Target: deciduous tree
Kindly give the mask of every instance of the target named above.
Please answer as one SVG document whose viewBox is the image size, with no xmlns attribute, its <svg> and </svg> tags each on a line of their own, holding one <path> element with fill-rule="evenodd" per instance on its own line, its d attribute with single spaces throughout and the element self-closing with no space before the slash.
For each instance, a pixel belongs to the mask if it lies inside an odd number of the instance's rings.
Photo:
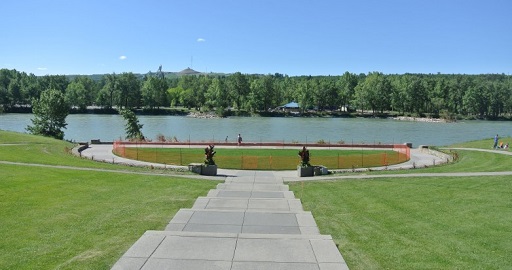
<svg viewBox="0 0 512 270">
<path fill-rule="evenodd" d="M 65 95 L 66 100 L 69 105 L 78 107 L 81 110 L 85 110 L 88 104 L 87 91 L 85 87 L 81 82 L 77 81 L 72 81 L 67 87 Z"/>
<path fill-rule="evenodd" d="M 27 127 L 27 130 L 33 134 L 51 137 L 58 139 L 63 139 L 64 135 L 63 128 L 66 128 L 67 124 L 65 120 L 69 112 L 69 107 L 65 100 L 64 95 L 60 90 L 50 89 L 41 93 L 40 98 L 32 101 L 32 107 L 34 115 L 34 119 L 31 119 L 33 125 Z"/>
<path fill-rule="evenodd" d="M 250 89 L 248 81 L 245 75 L 244 75 L 239 72 L 237 72 L 232 75 L 228 77 L 228 82 L 227 86 L 229 90 L 231 96 L 234 101 L 236 109 L 241 109 L 241 107 L 247 94 L 249 93 Z"/>
<path fill-rule="evenodd" d="M 118 86 L 116 94 L 116 105 L 120 108 L 132 108 L 140 106 L 141 94 L 141 84 L 138 78 L 133 73 L 129 72 L 130 73 L 123 73 L 119 75 Z"/>
</svg>

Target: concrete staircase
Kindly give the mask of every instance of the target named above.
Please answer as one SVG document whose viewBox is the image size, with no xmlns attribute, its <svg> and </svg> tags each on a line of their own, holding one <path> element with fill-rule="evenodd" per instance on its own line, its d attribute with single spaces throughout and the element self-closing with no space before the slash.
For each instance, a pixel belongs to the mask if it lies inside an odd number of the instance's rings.
<svg viewBox="0 0 512 270">
<path fill-rule="evenodd" d="M 220 184 L 205 197 L 199 197 L 192 208 L 179 210 L 164 231 L 147 231 L 119 260 L 112 269 L 224 269 L 228 270 L 243 269 L 322 269 L 349 269 L 329 235 L 320 235 L 314 219 L 310 212 L 303 211 L 301 203 L 281 180 L 277 179 L 272 172 L 236 171 L 236 176 L 228 177 L 225 183 Z"/>
</svg>

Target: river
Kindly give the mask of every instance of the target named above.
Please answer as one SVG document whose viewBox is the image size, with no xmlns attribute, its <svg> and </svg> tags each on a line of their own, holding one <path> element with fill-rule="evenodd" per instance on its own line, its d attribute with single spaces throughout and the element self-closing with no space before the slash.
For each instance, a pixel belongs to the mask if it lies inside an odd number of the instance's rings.
<svg viewBox="0 0 512 270">
<path fill-rule="evenodd" d="M 142 132 L 149 139 L 156 140 L 158 135 L 163 135 L 167 138 L 175 137 L 180 141 L 224 141 L 227 135 L 230 142 L 236 141 L 236 137 L 240 132 L 245 142 L 288 142 L 313 143 L 322 140 L 326 142 L 336 143 L 343 141 L 348 144 L 355 143 L 400 143 L 411 142 L 415 148 L 419 145 L 429 145 L 442 146 L 455 143 L 488 138 L 491 144 L 491 139 L 496 133 L 503 137 L 512 136 L 512 122 L 502 121 L 484 121 L 472 120 L 447 123 L 414 122 L 389 119 L 345 118 L 309 118 L 291 117 L 287 118 L 269 117 L 235 117 L 206 119 L 181 116 L 138 116 L 140 122 L 143 126 Z M 124 119 L 119 115 L 79 114 L 71 114 L 66 119 L 68 126 L 64 129 L 65 139 L 73 141 L 82 142 L 98 139 L 105 141 L 117 140 L 125 137 L 124 126 Z M 0 129 L 21 132 L 26 132 L 26 127 L 31 124 L 32 114 L 0 114 Z"/>
</svg>

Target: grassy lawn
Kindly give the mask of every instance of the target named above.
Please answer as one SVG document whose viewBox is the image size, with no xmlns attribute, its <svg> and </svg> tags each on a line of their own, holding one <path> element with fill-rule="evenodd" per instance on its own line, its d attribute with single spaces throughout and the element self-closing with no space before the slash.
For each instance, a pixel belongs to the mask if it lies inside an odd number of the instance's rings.
<svg viewBox="0 0 512 270">
<path fill-rule="evenodd" d="M 304 208 L 312 211 L 322 234 L 331 234 L 351 269 L 509 269 L 512 264 L 512 240 L 512 177 L 455 177 L 453 178 L 423 178 L 359 180 L 320 182 L 292 183 L 290 187 L 298 198 L 302 200 Z"/>
<path fill-rule="evenodd" d="M 252 149 L 242 148 L 238 149 L 224 148 L 216 148 L 217 153 L 214 158 L 219 168 L 232 169 L 277 170 L 294 170 L 300 161 L 298 154 L 299 149 Z M 389 150 L 327 150 L 311 149 L 311 163 L 324 165 L 329 168 L 375 167 L 400 163 L 406 161 L 406 156 L 397 152 Z M 118 155 L 133 159 L 166 164 L 186 165 L 190 163 L 202 162 L 204 159 L 204 150 L 196 148 L 135 148 L 125 147 L 117 152 Z"/>
<path fill-rule="evenodd" d="M 459 147 L 474 148 L 487 149 L 491 150 L 493 146 L 494 142 L 494 137 L 490 137 L 489 139 L 485 140 L 472 141 L 468 142 L 463 142 L 451 145 L 450 147 Z M 512 138 L 508 137 L 503 137 L 505 138 L 499 138 L 499 141 L 504 143 L 504 144 L 508 143 L 512 143 Z M 504 151 L 508 151 L 510 150 L 506 150 Z"/>
<path fill-rule="evenodd" d="M 74 145 L 68 142 L 56 140 L 39 136 L 35 136 L 6 131 L 0 131 L 0 154 L 1 160 L 8 161 L 30 163 L 36 163 L 57 165 L 57 164 L 61 165 L 62 163 L 71 165 L 76 164 L 84 164 L 78 159 L 71 159 L 68 150 L 72 148 Z"/>
<path fill-rule="evenodd" d="M 512 156 L 502 154 L 498 154 L 485 152 L 468 151 L 462 150 L 456 150 L 459 160 L 451 164 L 443 166 L 429 168 L 427 169 L 421 170 L 421 172 L 487 172 L 508 171 L 512 171 Z"/>
<path fill-rule="evenodd" d="M 0 251 L 0 269 L 109 269 L 130 246 L 147 230 L 162 230 L 180 208 L 190 208 L 198 196 L 204 196 L 209 189 L 215 188 L 217 182 L 200 180 L 182 179 L 178 177 L 135 175 L 96 171 L 84 172 L 73 170 L 0 164 Z M 16 133 L 15 139 L 9 134 L 0 131 L 0 144 L 19 142 L 27 143 L 22 147 L 0 146 L 0 160 L 18 161 L 14 155 L 25 162 L 45 164 L 61 164 L 84 167 L 106 166 L 124 171 L 126 167 L 92 162 L 70 156 L 61 148 L 68 143 Z"/>
<path fill-rule="evenodd" d="M 366 174 L 400 174 L 423 173 L 438 173 L 461 172 L 493 172 L 512 171 L 512 156 L 507 155 L 483 152 L 460 150 L 456 150 L 458 156 L 458 160 L 452 163 L 425 168 L 420 168 L 412 170 L 399 170 L 379 172 L 373 171 Z"/>
<path fill-rule="evenodd" d="M 35 136 L 13 132 L 0 130 L 0 161 L 5 161 L 21 163 L 31 163 L 49 165 L 54 165 L 114 170 L 142 172 L 155 172 L 154 169 L 138 167 L 121 166 L 113 164 L 94 161 L 87 159 L 81 159 L 72 155 L 70 151 L 75 145 L 65 141 L 61 141 L 39 136 Z M 170 170 L 155 170 L 162 174 L 189 174 L 186 172 L 178 172 Z"/>
</svg>

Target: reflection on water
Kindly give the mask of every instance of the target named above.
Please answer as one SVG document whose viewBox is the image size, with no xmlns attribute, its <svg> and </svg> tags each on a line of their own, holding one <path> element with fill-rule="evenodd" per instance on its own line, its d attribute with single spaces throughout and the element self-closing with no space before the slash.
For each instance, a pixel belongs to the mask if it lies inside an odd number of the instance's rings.
<svg viewBox="0 0 512 270">
<path fill-rule="evenodd" d="M 346 143 L 397 143 L 412 142 L 415 147 L 421 144 L 428 145 L 447 145 L 458 142 L 491 138 L 497 133 L 500 137 L 511 136 L 511 123 L 502 121 L 465 121 L 453 123 L 432 123 L 399 121 L 388 119 L 338 118 L 298 118 L 236 117 L 213 119 L 204 119 L 176 116 L 139 116 L 140 123 L 144 125 L 142 131 L 147 138 L 154 140 L 160 134 L 170 138 L 175 137 L 181 141 L 224 141 L 227 135 L 229 141 L 235 142 L 237 136 L 240 132 L 245 142 L 266 142 L 270 141 L 299 142 L 317 142 L 321 140 L 327 142 L 336 143 L 342 141 Z M 119 115 L 72 114 L 66 118 L 68 125 L 65 131 L 65 139 L 77 141 L 89 141 L 93 139 L 99 139 L 103 141 L 110 141 L 124 138 L 124 119 Z M 32 114 L 0 114 L 0 129 L 22 132 L 26 132 L 27 125 L 31 124 Z"/>
</svg>

